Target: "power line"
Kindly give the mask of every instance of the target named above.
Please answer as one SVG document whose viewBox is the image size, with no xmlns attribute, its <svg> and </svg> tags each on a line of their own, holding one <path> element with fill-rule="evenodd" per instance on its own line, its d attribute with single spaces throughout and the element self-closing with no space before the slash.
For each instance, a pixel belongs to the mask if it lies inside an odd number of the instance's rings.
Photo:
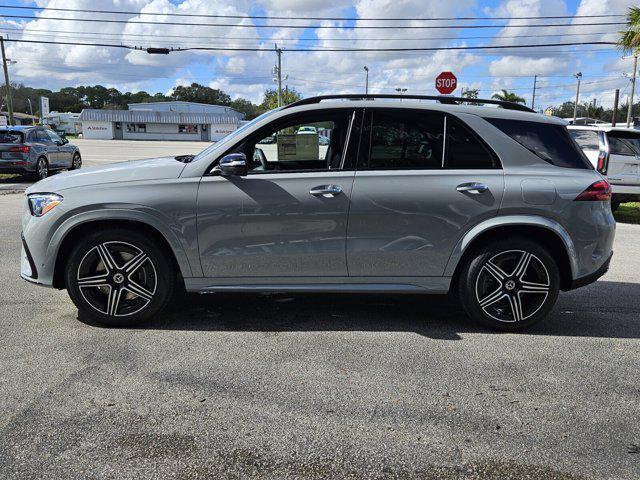
<svg viewBox="0 0 640 480">
<path fill-rule="evenodd" d="M 608 22 L 586 23 L 555 23 L 545 24 L 491 25 L 486 24 L 476 25 L 431 25 L 427 26 L 423 25 L 385 25 L 367 26 L 357 25 L 346 27 L 338 25 L 290 25 L 276 24 L 272 25 L 252 24 L 197 23 L 177 22 L 168 22 L 133 20 L 101 19 L 88 19 L 55 17 L 28 15 L 7 15 L 3 14 L 2 17 L 7 18 L 13 18 L 37 20 L 46 20 L 99 23 L 138 24 L 158 25 L 187 26 L 191 27 L 198 26 L 218 27 L 241 28 L 275 28 L 298 29 L 399 29 L 473 29 L 496 28 L 524 28 L 557 27 L 597 26 L 612 25 L 627 25 L 627 22 Z"/>
<path fill-rule="evenodd" d="M 513 49 L 589 45 L 617 45 L 617 42 L 613 42 L 593 41 L 595 42 L 581 42 L 513 45 L 457 46 L 435 47 L 369 48 L 294 48 L 285 50 L 288 52 L 414 52 L 437 51 L 457 51 L 493 49 Z M 6 39 L 7 42 L 27 43 L 84 46 L 91 46 L 121 48 L 133 50 L 141 50 L 141 47 L 119 44 L 93 43 L 85 43 L 39 40 L 17 39 Z M 181 47 L 171 48 L 170 51 L 241 51 L 248 52 L 273 51 L 273 48 L 265 47 L 224 47 Z"/>
<path fill-rule="evenodd" d="M 488 36 L 459 36 L 437 37 L 422 37 L 402 38 L 388 37 L 382 38 L 358 37 L 357 41 L 422 41 L 445 40 L 463 40 L 517 38 L 540 38 L 540 35 L 512 35 Z M 210 36 L 197 36 L 173 35 L 163 34 L 162 37 L 183 39 L 185 38 L 194 39 L 217 40 L 251 40 L 255 41 L 261 39 L 254 37 Z M 158 38 L 158 34 L 136 34 L 104 32 L 82 32 L 78 31 L 72 33 L 78 35 L 97 35 L 101 36 Z M 58 34 L 70 34 L 69 30 L 55 30 L 24 28 L 18 28 L 0 27 L 1 31 L 9 32 L 14 31 L 29 35 L 33 32 L 38 32 Z M 339 41 L 344 42 L 354 42 L 353 38 L 296 38 L 292 37 L 282 38 L 278 37 L 278 42 L 287 41 L 298 42 L 303 41 L 322 42 L 326 41 L 335 42 Z M 579 36 L 602 35 L 617 35 L 617 32 L 610 32 L 565 33 L 557 34 L 545 34 L 544 37 L 560 37 Z"/>
<path fill-rule="evenodd" d="M 62 8 L 27 6 L 5 5 L 0 5 L 0 8 L 25 10 L 40 11 L 51 11 L 85 13 L 112 14 L 143 16 L 191 17 L 204 18 L 213 18 L 275 20 L 318 20 L 322 21 L 326 20 L 333 21 L 437 21 L 441 20 L 458 21 L 482 20 L 547 19 L 599 18 L 625 17 L 624 14 L 575 15 L 540 16 L 494 17 L 431 17 L 427 18 L 403 17 L 390 18 L 380 17 L 304 17 L 282 16 L 252 15 L 195 14 L 191 13 L 184 13 L 148 12 L 113 10 L 84 9 Z"/>
</svg>

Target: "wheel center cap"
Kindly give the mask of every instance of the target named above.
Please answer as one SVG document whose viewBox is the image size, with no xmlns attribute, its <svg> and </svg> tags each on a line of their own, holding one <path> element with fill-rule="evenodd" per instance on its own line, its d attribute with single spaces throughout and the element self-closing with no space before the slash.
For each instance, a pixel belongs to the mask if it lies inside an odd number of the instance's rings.
<svg viewBox="0 0 640 480">
<path fill-rule="evenodd" d="M 516 286 L 516 285 L 515 281 L 511 280 L 508 280 L 505 284 L 505 288 L 508 290 L 514 290 Z"/>
<path fill-rule="evenodd" d="M 125 279 L 124 277 L 125 276 L 120 273 L 116 273 L 113 277 L 113 281 L 118 284 L 119 284 L 123 283 Z"/>
</svg>

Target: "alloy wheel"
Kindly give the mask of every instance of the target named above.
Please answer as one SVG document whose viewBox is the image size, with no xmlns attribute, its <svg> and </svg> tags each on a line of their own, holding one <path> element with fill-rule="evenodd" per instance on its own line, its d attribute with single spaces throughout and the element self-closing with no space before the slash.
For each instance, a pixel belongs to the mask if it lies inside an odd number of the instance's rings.
<svg viewBox="0 0 640 480">
<path fill-rule="evenodd" d="M 551 285 L 549 273 L 543 262 L 535 254 L 522 250 L 508 250 L 494 255 L 484 264 L 479 273 L 475 284 L 476 299 L 481 309 L 492 318 L 501 322 L 520 322 L 528 319 L 541 309 L 550 293 Z"/>
<path fill-rule="evenodd" d="M 77 169 L 81 168 L 81 164 L 82 164 L 80 155 L 76 154 L 75 154 L 73 158 L 72 165 L 72 169 Z"/>
<path fill-rule="evenodd" d="M 156 269 L 153 263 L 147 254 L 139 248 L 129 243 L 118 241 L 107 241 L 99 244 L 90 249 L 84 256 L 79 265 L 76 278 L 80 292 L 84 299 L 89 305 L 100 313 L 114 317 L 121 317 L 135 314 L 143 309 L 153 300 L 158 284 Z"/>
<path fill-rule="evenodd" d="M 38 162 L 37 167 L 37 173 L 38 177 L 40 180 L 44 179 L 48 177 L 48 166 L 46 160 L 42 159 L 41 158 Z"/>
</svg>

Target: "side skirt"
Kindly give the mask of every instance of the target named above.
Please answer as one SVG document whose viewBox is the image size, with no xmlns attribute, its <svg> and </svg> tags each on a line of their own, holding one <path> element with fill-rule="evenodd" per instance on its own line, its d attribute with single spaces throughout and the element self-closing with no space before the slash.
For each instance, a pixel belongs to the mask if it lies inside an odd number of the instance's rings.
<svg viewBox="0 0 640 480">
<path fill-rule="evenodd" d="M 252 292 L 261 293 L 300 292 L 369 293 L 388 293 L 409 294 L 413 293 L 434 294 L 444 294 L 448 293 L 452 277 L 337 277 L 241 277 L 239 278 L 185 278 L 186 291 L 204 293 L 229 292 Z"/>
</svg>

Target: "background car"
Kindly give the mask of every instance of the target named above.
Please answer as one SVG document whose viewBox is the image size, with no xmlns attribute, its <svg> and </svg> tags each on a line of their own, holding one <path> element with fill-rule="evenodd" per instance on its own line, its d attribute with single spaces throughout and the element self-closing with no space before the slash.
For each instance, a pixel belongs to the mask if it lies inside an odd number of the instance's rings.
<svg viewBox="0 0 640 480">
<path fill-rule="evenodd" d="M 567 126 L 572 137 L 576 141 L 592 164 L 602 175 L 606 176 L 612 188 L 612 209 L 615 211 L 621 203 L 640 201 L 640 132 L 636 130 L 617 127 L 583 126 Z"/>
<path fill-rule="evenodd" d="M 50 129 L 39 126 L 14 126 L 0 129 L 0 173 L 31 173 L 37 181 L 47 177 L 52 170 L 67 169 L 72 170 L 81 168 L 82 160 L 78 147 L 72 144 L 65 138 L 61 137 L 55 132 Z"/>
<path fill-rule="evenodd" d="M 317 134 L 318 132 L 316 127 L 314 126 L 302 126 L 297 129 L 296 134 Z"/>
</svg>

